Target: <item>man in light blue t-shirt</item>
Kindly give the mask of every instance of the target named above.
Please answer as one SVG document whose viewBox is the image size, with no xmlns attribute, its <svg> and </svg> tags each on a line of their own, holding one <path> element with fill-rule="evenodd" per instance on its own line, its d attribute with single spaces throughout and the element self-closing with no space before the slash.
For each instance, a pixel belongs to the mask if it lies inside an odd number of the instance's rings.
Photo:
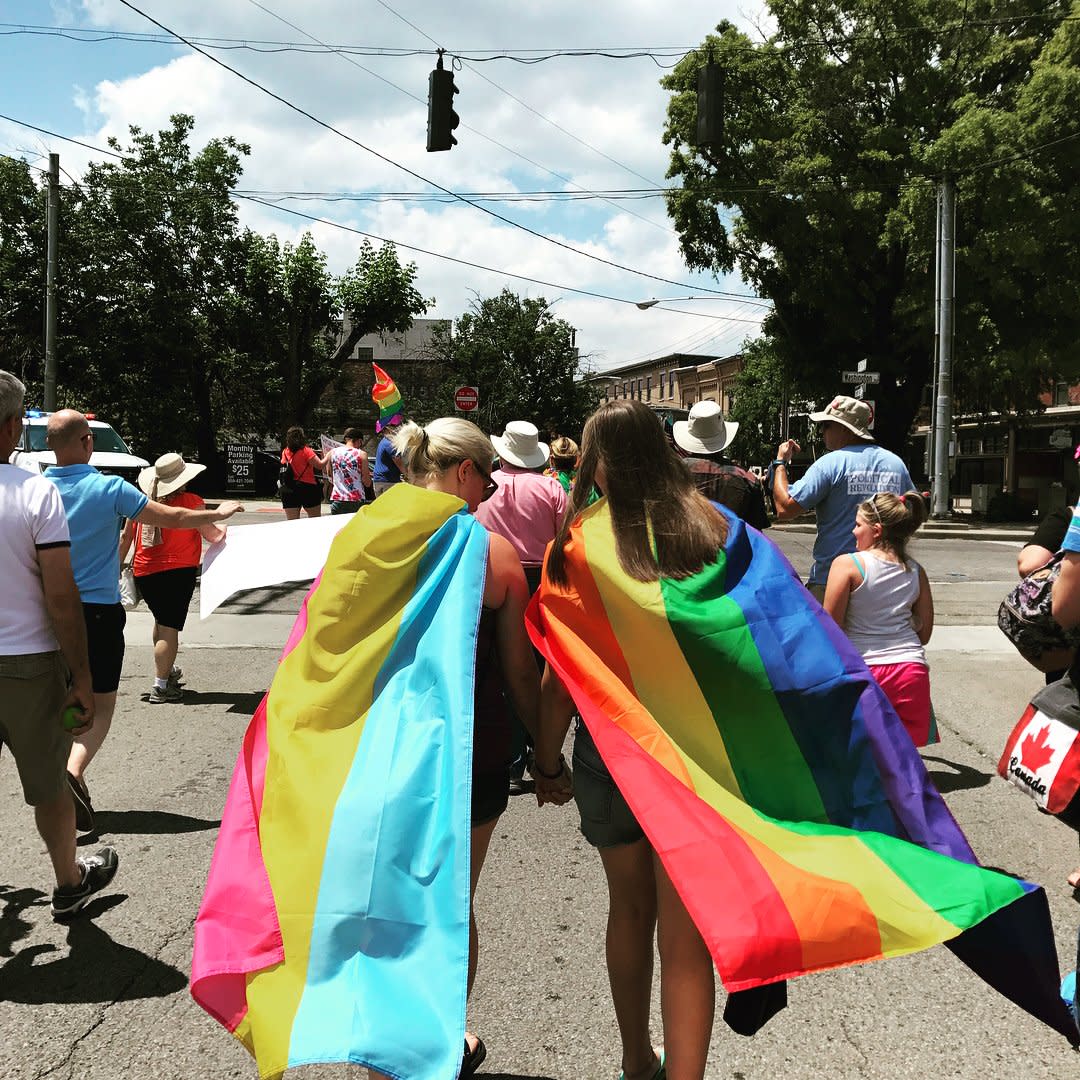
<svg viewBox="0 0 1080 1080">
<path fill-rule="evenodd" d="M 870 406 L 854 398 L 838 395 L 823 412 L 809 414 L 811 419 L 820 424 L 827 452 L 812 464 L 804 476 L 789 487 L 787 470 L 792 454 L 801 448 L 793 439 L 779 446 L 774 468 L 773 496 L 779 521 L 790 520 L 810 510 L 816 510 L 818 531 L 813 551 L 814 561 L 807 584 L 813 594 L 822 601 L 831 561 L 839 555 L 855 550 L 854 528 L 857 506 L 879 492 L 904 493 L 914 488 L 907 467 L 897 455 L 875 444 L 869 426 L 872 416 Z"/>
<path fill-rule="evenodd" d="M 240 507 L 237 503 L 222 504 L 217 510 L 195 510 L 154 501 L 120 477 L 103 474 L 88 463 L 93 453 L 93 431 L 83 413 L 68 409 L 49 415 L 46 440 L 58 463 L 43 474 L 58 488 L 65 510 L 71 539 L 71 563 L 85 618 L 95 711 L 95 726 L 73 741 L 68 767 L 68 782 L 75 802 L 77 827 L 84 832 L 93 828 L 93 810 L 84 774 L 108 733 L 114 713 L 125 648 L 124 631 L 126 616 L 119 593 L 119 545 L 124 520 L 165 528 L 195 528 L 227 518 Z"/>
</svg>

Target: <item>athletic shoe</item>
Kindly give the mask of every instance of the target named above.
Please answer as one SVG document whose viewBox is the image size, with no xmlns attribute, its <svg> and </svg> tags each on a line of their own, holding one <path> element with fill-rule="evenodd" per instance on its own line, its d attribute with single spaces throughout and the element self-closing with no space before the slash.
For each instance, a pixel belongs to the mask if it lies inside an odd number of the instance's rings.
<svg viewBox="0 0 1080 1080">
<path fill-rule="evenodd" d="M 83 876 L 80 885 L 59 887 L 53 890 L 51 909 L 54 918 L 59 920 L 72 917 L 84 907 L 93 895 L 106 887 L 113 880 L 118 868 L 118 857 L 114 849 L 105 846 L 90 856 L 81 857 L 76 860 Z"/>
<path fill-rule="evenodd" d="M 168 684 L 173 687 L 179 688 L 183 683 L 183 670 L 174 666 L 171 670 L 168 679 Z"/>
<path fill-rule="evenodd" d="M 85 781 L 77 778 L 68 771 L 67 776 L 68 785 L 71 791 L 75 809 L 76 829 L 80 832 L 88 832 L 93 831 L 95 824 L 94 813 L 89 794 Z"/>
<path fill-rule="evenodd" d="M 177 703 L 183 700 L 183 692 L 180 687 L 169 684 L 164 688 L 153 687 L 149 696 L 149 703 Z"/>
</svg>

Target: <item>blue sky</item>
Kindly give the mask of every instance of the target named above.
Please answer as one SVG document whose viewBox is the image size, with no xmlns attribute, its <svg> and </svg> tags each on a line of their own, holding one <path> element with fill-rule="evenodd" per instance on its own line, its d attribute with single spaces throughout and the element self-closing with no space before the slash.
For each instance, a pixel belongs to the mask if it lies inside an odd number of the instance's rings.
<svg viewBox="0 0 1080 1080">
<path fill-rule="evenodd" d="M 724 16 L 758 33 L 735 0 L 659 5 L 650 0 L 602 0 L 587 6 L 562 0 L 476 3 L 451 9 L 432 0 L 360 0 L 218 0 L 213 5 L 172 0 L 138 0 L 137 6 L 181 34 L 281 41 L 307 40 L 424 50 L 414 57 L 352 57 L 232 50 L 212 54 L 423 177 L 456 191 L 611 190 L 662 185 L 668 160 L 660 139 L 667 94 L 659 87 L 661 69 L 648 59 L 563 58 L 531 66 L 499 60 L 458 71 L 459 145 L 447 153 L 425 154 L 426 90 L 436 40 L 452 51 L 694 45 Z M 0 36 L 0 112 L 100 146 L 109 134 L 123 138 L 130 123 L 155 131 L 181 110 L 196 116 L 195 144 L 230 133 L 253 146 L 241 185 L 258 191 L 419 192 L 432 189 L 272 101 L 185 47 L 114 41 L 92 44 L 22 33 Z M 686 290 L 601 265 L 498 222 L 470 207 L 426 202 L 289 202 L 297 210 L 386 237 L 553 283 L 631 300 L 701 293 L 703 287 L 748 292 L 737 278 L 720 281 L 685 270 L 660 198 L 641 201 L 490 204 L 498 213 L 612 262 L 687 284 Z M 685 313 L 612 304 L 403 251 L 419 265 L 419 288 L 437 301 L 431 315 L 454 318 L 475 295 L 487 296 L 505 286 L 558 301 L 557 312 L 579 328 L 578 343 L 598 370 L 674 350 L 724 354 L 735 351 L 763 309 L 727 300 L 689 302 Z M 116 0 L 6 0 L 0 22 L 157 33 L 158 29 Z M 337 271 L 353 261 L 360 238 L 329 225 L 309 225 L 277 210 L 241 203 L 243 223 L 293 242 L 308 226 Z M 28 157 L 59 151 L 64 168 L 77 178 L 93 154 L 0 120 L 0 152 Z"/>
</svg>

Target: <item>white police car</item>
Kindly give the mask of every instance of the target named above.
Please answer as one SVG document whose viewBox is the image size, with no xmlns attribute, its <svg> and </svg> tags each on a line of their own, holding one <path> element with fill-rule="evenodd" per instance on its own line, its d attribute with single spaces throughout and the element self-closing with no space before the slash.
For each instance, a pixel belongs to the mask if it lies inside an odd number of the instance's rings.
<svg viewBox="0 0 1080 1080">
<path fill-rule="evenodd" d="M 90 464 L 105 474 L 118 475 L 136 485 L 139 472 L 148 466 L 149 462 L 132 454 L 117 432 L 109 424 L 99 421 L 93 413 L 86 416 L 95 439 Z M 49 414 L 40 410 L 29 410 L 23 419 L 23 434 L 10 462 L 28 470 L 42 472 L 48 467 L 56 464 L 55 454 L 46 445 L 46 431 Z"/>
</svg>

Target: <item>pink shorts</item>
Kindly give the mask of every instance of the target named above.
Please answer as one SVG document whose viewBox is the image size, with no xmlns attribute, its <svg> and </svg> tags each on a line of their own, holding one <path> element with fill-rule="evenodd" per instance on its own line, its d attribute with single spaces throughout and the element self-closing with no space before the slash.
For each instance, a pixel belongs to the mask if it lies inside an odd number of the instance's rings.
<svg viewBox="0 0 1080 1080">
<path fill-rule="evenodd" d="M 897 664 L 871 665 L 869 669 L 889 699 L 915 745 L 920 747 L 939 742 L 939 736 L 930 700 L 929 670 L 926 665 L 915 662 Z"/>
</svg>

